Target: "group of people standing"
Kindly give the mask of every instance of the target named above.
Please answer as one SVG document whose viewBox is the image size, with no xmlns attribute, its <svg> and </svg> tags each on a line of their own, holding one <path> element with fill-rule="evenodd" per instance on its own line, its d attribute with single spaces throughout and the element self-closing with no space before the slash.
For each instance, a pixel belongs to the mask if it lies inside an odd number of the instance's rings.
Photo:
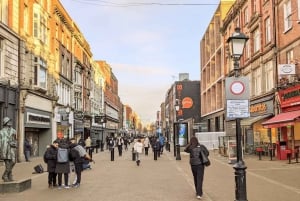
<svg viewBox="0 0 300 201">
<path fill-rule="evenodd" d="M 48 184 L 49 188 L 57 187 L 60 189 L 63 187 L 67 189 L 71 187 L 78 188 L 81 182 L 81 173 L 83 170 L 83 164 L 92 160 L 91 156 L 87 153 L 84 147 L 77 143 L 75 137 L 69 140 L 62 138 L 64 139 L 58 139 L 54 141 L 47 149 L 44 154 L 44 162 L 47 163 L 48 179 Z M 74 180 L 71 186 L 69 175 L 71 172 L 75 172 L 75 176 Z M 64 185 L 62 182 L 62 177 L 64 177 Z"/>
</svg>

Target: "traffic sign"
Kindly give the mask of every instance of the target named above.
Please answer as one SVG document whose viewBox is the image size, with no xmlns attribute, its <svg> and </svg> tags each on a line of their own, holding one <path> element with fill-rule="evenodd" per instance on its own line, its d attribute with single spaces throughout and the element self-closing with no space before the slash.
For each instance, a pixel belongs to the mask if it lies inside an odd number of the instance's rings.
<svg viewBox="0 0 300 201">
<path fill-rule="evenodd" d="M 246 100 L 250 99 L 250 91 L 249 82 L 249 78 L 244 76 L 240 76 L 242 77 L 227 77 L 225 80 L 225 86 L 226 92 L 225 90 L 226 96 L 226 100 Z"/>
<path fill-rule="evenodd" d="M 246 118 L 250 117 L 249 106 L 249 100 L 227 100 L 227 111 L 226 109 L 227 114 L 227 118 Z"/>
</svg>

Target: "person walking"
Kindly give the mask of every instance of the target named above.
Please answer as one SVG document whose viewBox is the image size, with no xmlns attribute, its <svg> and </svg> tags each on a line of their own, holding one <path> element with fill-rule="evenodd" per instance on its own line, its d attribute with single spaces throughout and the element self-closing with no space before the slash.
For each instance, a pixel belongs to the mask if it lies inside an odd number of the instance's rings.
<svg viewBox="0 0 300 201">
<path fill-rule="evenodd" d="M 120 136 L 118 136 L 116 140 L 116 144 L 118 149 L 119 156 L 122 156 L 122 150 L 124 141 L 122 137 Z"/>
<path fill-rule="evenodd" d="M 189 162 L 191 167 L 191 170 L 193 175 L 195 188 L 196 192 L 196 196 L 198 199 L 202 199 L 203 193 L 203 188 L 202 190 L 204 176 L 204 172 L 205 166 L 202 161 L 200 152 L 203 151 L 206 156 L 210 155 L 209 154 L 209 152 L 205 146 L 200 144 L 198 141 L 199 140 L 195 137 L 190 138 L 190 142 L 186 147 L 184 150 L 186 152 L 190 154 L 190 158 Z"/>
<path fill-rule="evenodd" d="M 150 141 L 148 137 L 146 137 L 144 141 L 145 157 L 146 156 L 148 156 L 148 153 L 150 145 Z"/>
<path fill-rule="evenodd" d="M 43 157 L 44 161 L 47 165 L 48 179 L 48 187 L 51 188 L 55 187 L 57 186 L 57 182 L 56 177 L 57 179 L 57 173 L 55 172 L 57 160 L 57 154 L 58 142 L 56 139 L 46 150 Z"/>
<path fill-rule="evenodd" d="M 141 161 L 140 160 L 140 154 L 142 154 L 143 148 L 143 143 L 142 143 L 140 138 L 138 138 L 136 142 L 135 141 L 133 148 L 134 146 L 134 151 L 136 155 L 136 160 L 137 166 L 139 166 Z"/>
<path fill-rule="evenodd" d="M 89 154 L 92 158 L 92 141 L 90 137 L 90 136 L 85 140 L 86 152 L 89 153 Z"/>
<path fill-rule="evenodd" d="M 28 139 L 26 138 L 25 137 L 24 144 L 24 154 L 26 162 L 30 162 L 30 155 L 32 146 L 31 145 Z"/>
<path fill-rule="evenodd" d="M 66 139 L 61 139 L 58 146 L 57 155 L 57 161 L 55 171 L 57 173 L 58 177 L 58 189 L 61 189 L 62 187 L 62 174 L 64 177 L 64 188 L 68 189 L 69 187 L 70 189 L 69 183 L 68 185 L 69 179 L 70 168 L 69 159 L 69 144 Z"/>
<path fill-rule="evenodd" d="M 164 138 L 163 134 L 160 134 L 159 138 L 160 146 L 160 153 L 162 156 L 163 152 L 163 151 L 165 143 L 165 136 Z"/>
</svg>

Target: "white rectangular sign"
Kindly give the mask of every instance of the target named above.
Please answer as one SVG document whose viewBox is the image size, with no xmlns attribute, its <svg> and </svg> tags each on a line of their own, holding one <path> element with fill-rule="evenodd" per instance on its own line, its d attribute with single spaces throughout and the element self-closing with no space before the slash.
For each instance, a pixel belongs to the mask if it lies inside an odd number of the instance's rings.
<svg viewBox="0 0 300 201">
<path fill-rule="evenodd" d="M 246 118 L 250 117 L 249 106 L 249 100 L 227 100 L 227 118 Z"/>
</svg>

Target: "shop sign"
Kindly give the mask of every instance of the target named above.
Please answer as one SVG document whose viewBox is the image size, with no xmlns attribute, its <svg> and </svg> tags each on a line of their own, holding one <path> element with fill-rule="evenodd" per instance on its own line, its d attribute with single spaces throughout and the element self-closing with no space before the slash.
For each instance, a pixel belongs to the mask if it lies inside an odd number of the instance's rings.
<svg viewBox="0 0 300 201">
<path fill-rule="evenodd" d="M 287 89 L 284 90 L 280 90 L 278 93 L 281 106 L 281 108 L 293 106 L 298 105 L 300 104 L 300 85 L 296 85 L 298 86 L 291 87 Z"/>
<path fill-rule="evenodd" d="M 258 104 L 252 104 L 250 107 L 250 111 L 251 117 L 258 116 L 264 114 L 268 114 L 273 113 L 273 109 L 272 111 L 273 106 L 273 102 L 274 101 L 270 100 L 269 101 L 257 103 Z"/>
<path fill-rule="evenodd" d="M 42 115 L 28 112 L 27 115 L 27 123 L 37 124 L 50 125 L 50 123 L 51 121 L 49 116 Z"/>
</svg>

